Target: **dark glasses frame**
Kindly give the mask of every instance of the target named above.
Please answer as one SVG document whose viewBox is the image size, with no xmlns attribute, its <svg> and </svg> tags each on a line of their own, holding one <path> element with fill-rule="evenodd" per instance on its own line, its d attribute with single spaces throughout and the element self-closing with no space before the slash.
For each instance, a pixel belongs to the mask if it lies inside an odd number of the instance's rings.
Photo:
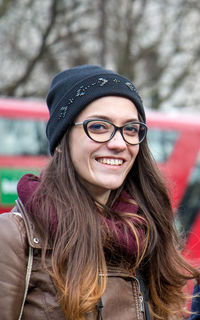
<svg viewBox="0 0 200 320">
<path fill-rule="evenodd" d="M 120 127 L 119 127 L 115 125 L 111 122 L 107 120 L 103 119 L 87 119 L 89 120 L 85 120 L 82 122 L 78 122 L 74 123 L 74 126 L 83 125 L 84 130 L 87 136 L 92 140 L 98 143 L 104 143 L 110 141 L 115 135 L 117 131 L 121 131 L 120 132 L 124 141 L 129 144 L 132 145 L 137 145 L 141 143 L 145 138 L 147 134 L 148 128 L 146 124 L 142 122 L 138 121 L 132 121 Z M 92 122 L 94 121 L 101 121 L 107 123 L 108 123 L 113 126 L 114 130 L 113 131 L 111 134 L 110 138 L 104 141 L 98 141 L 92 138 L 89 133 L 88 130 L 88 123 Z M 123 134 L 123 128 L 130 124 L 138 124 L 143 127 L 143 128 L 145 132 L 143 136 L 139 142 L 133 144 L 127 141 L 126 140 Z M 139 138 L 140 140 L 140 136 L 139 134 Z"/>
</svg>

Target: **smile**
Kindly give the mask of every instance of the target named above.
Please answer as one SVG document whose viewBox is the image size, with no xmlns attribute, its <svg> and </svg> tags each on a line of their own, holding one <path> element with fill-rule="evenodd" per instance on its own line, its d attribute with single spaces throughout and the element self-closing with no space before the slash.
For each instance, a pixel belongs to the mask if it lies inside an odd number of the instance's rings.
<svg viewBox="0 0 200 320">
<path fill-rule="evenodd" d="M 105 158 L 98 158 L 97 161 L 104 164 L 111 165 L 119 166 L 123 164 L 123 160 L 121 159 Z"/>
</svg>

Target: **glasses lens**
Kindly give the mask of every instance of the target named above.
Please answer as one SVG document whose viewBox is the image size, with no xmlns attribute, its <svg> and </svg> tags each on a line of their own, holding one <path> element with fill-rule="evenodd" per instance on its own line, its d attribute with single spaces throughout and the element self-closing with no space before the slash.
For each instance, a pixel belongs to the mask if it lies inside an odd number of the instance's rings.
<svg viewBox="0 0 200 320">
<path fill-rule="evenodd" d="M 114 129 L 113 125 L 105 121 L 99 120 L 92 120 L 87 123 L 87 132 L 90 138 L 95 141 L 98 142 L 105 142 L 109 140 Z"/>
<path fill-rule="evenodd" d="M 138 144 L 141 142 L 142 142 L 146 135 L 146 126 L 140 123 L 129 123 L 123 127 L 123 136 L 125 141 L 130 144 Z"/>
</svg>

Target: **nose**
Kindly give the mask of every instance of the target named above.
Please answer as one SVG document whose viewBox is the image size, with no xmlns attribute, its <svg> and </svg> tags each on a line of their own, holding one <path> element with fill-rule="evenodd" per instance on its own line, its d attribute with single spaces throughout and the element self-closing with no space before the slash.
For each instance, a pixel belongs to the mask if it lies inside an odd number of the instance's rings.
<svg viewBox="0 0 200 320">
<path fill-rule="evenodd" d="M 107 147 L 110 149 L 115 149 L 121 151 L 125 150 L 127 147 L 127 145 L 122 136 L 120 132 L 121 131 L 117 131 L 114 136 L 111 140 L 107 142 Z"/>
</svg>

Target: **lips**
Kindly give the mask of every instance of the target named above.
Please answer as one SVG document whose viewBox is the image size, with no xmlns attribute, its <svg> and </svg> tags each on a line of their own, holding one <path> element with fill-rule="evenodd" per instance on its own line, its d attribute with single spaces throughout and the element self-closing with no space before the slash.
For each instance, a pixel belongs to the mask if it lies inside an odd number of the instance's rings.
<svg viewBox="0 0 200 320">
<path fill-rule="evenodd" d="M 124 161 L 123 159 L 111 158 L 101 157 L 103 158 L 97 158 L 96 160 L 101 163 L 108 165 L 116 166 L 120 166 L 122 165 Z"/>
</svg>

